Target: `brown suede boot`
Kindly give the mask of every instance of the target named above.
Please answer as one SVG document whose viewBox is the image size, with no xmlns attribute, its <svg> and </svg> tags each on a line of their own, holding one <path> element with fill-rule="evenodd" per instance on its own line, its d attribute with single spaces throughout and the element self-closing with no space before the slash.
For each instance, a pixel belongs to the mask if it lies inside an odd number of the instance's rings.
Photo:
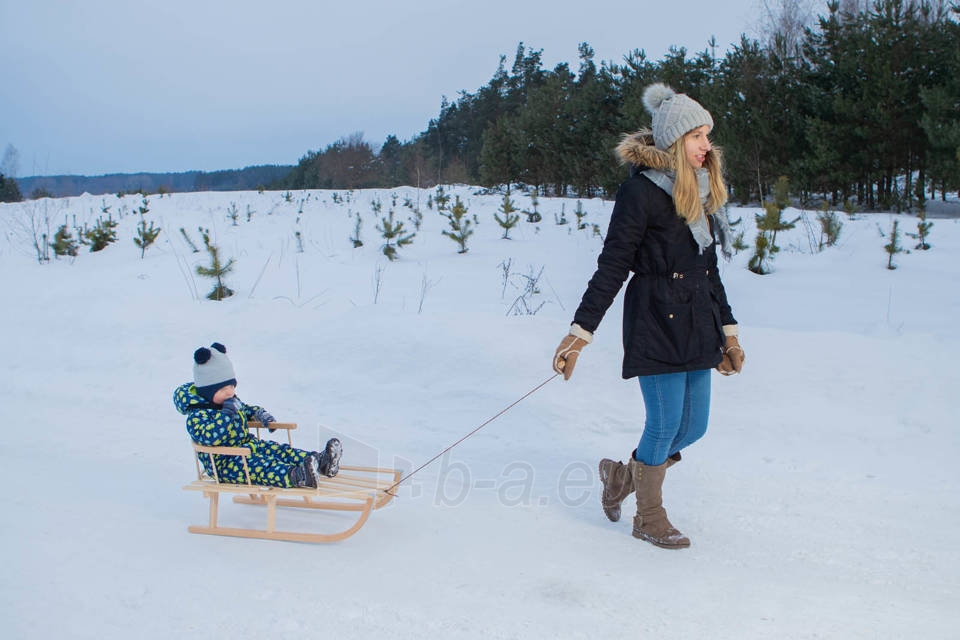
<svg viewBox="0 0 960 640">
<path fill-rule="evenodd" d="M 634 482 L 628 466 L 620 462 L 605 458 L 599 462 L 599 475 L 603 488 L 601 499 L 603 511 L 610 521 L 617 522 L 621 516 L 621 503 L 634 489 Z"/>
<path fill-rule="evenodd" d="M 617 522 L 621 516 L 621 504 L 634 490 L 634 482 L 629 467 L 620 462 L 604 458 L 599 465 L 599 475 L 603 488 L 601 499 L 603 511 L 610 521 Z M 679 451 L 667 458 L 666 467 L 668 468 L 682 459 Z M 629 460 L 633 460 L 636 453 L 635 449 L 631 454 Z"/>
<path fill-rule="evenodd" d="M 656 466 L 650 466 L 631 460 L 628 465 L 634 482 L 637 500 L 637 514 L 634 519 L 633 536 L 640 539 L 646 540 L 659 547 L 671 549 L 690 547 L 690 540 L 671 525 L 662 504 L 662 485 L 668 463 Z"/>
</svg>

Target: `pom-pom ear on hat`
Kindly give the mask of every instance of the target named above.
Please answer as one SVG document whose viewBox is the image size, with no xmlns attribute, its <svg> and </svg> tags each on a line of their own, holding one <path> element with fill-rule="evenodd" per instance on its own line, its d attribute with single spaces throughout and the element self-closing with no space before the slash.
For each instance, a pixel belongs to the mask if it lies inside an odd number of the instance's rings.
<svg viewBox="0 0 960 640">
<path fill-rule="evenodd" d="M 654 83 L 646 88 L 643 93 L 642 101 L 647 111 L 652 115 L 661 107 L 664 101 L 675 96 L 676 92 L 668 86 L 662 83 Z"/>
<path fill-rule="evenodd" d="M 646 109 L 652 116 L 652 129 L 655 145 L 658 149 L 666 150 L 689 131 L 705 125 L 712 129 L 714 124 L 711 114 L 697 102 L 685 94 L 679 94 L 663 83 L 654 83 L 645 89 L 642 96 L 642 101 Z"/>
<path fill-rule="evenodd" d="M 236 378 L 232 364 L 226 354 L 226 349 L 223 344 L 216 342 L 209 348 L 201 347 L 194 352 L 194 384 L 199 394 L 207 400 L 211 402 L 216 391 L 225 386 L 237 384 Z"/>
</svg>

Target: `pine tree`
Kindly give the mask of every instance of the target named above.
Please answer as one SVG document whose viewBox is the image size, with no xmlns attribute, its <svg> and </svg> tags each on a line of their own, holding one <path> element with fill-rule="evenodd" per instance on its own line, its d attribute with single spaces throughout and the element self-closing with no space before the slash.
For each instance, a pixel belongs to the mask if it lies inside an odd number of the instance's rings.
<svg viewBox="0 0 960 640">
<path fill-rule="evenodd" d="M 918 217 L 917 228 L 917 233 L 907 233 L 908 236 L 919 241 L 915 248 L 921 250 L 927 250 L 932 247 L 925 241 L 934 223 L 927 221 L 925 207 L 921 206 Z"/>
<path fill-rule="evenodd" d="M 789 192 L 789 181 L 785 176 L 781 176 L 777 181 L 774 188 L 774 200 L 764 202 L 764 215 L 755 215 L 756 225 L 758 233 L 755 243 L 755 253 L 749 262 L 748 268 L 755 273 L 762 274 L 769 273 L 766 263 L 773 259 L 780 249 L 776 244 L 776 236 L 778 232 L 793 229 L 800 218 L 799 216 L 793 220 L 788 222 L 782 219 L 782 212 L 790 205 Z"/>
<path fill-rule="evenodd" d="M 395 221 L 395 216 L 394 209 L 391 207 L 386 218 L 382 218 L 376 227 L 381 233 L 386 243 L 382 246 L 382 253 L 391 261 L 397 260 L 397 249 L 404 246 L 411 244 L 416 234 L 415 232 L 405 233 L 403 221 Z"/>
<path fill-rule="evenodd" d="M 215 279 L 216 283 L 213 289 L 206 297 L 211 300 L 220 301 L 233 295 L 234 291 L 225 285 L 222 278 L 232 271 L 235 262 L 232 257 L 225 263 L 221 261 L 219 248 L 211 242 L 209 230 L 201 229 L 203 240 L 210 257 L 210 267 L 197 265 L 196 272 L 199 276 Z"/>
<path fill-rule="evenodd" d="M 436 204 L 437 211 L 441 212 L 445 211 L 451 197 L 446 192 L 443 185 L 438 185 L 436 189 L 436 193 L 432 201 Z"/>
<path fill-rule="evenodd" d="M 5 178 L 2 172 L 0 174 L 0 202 L 19 202 L 23 200 L 23 197 L 19 189 L 17 182 L 12 178 Z"/>
<path fill-rule="evenodd" d="M 821 210 L 816 215 L 821 227 L 821 234 L 818 249 L 822 251 L 824 246 L 830 247 L 836 243 L 843 225 L 835 211 L 830 211 L 826 201 L 821 206 Z"/>
<path fill-rule="evenodd" d="M 583 221 L 587 214 L 583 208 L 582 203 L 579 199 L 577 202 L 577 206 L 574 212 L 577 220 L 577 229 L 580 230 L 585 229 L 587 225 Z"/>
<path fill-rule="evenodd" d="M 503 213 L 503 219 L 498 214 L 494 214 L 495 219 L 500 226 L 504 229 L 502 239 L 509 239 L 509 233 L 512 228 L 515 227 L 519 220 L 519 214 L 514 213 L 517 211 L 512 200 L 510 199 L 509 188 L 507 192 L 504 196 L 499 211 Z"/>
<path fill-rule="evenodd" d="M 523 212 L 527 217 L 527 223 L 537 223 L 541 221 L 542 217 L 538 210 L 538 198 L 537 191 L 535 190 L 530 193 L 531 205 L 531 210 L 524 210 Z"/>
<path fill-rule="evenodd" d="M 148 206 L 148 200 L 144 197 L 142 203 L 138 209 L 141 218 L 137 230 L 137 234 L 133 240 L 136 246 L 141 247 L 141 259 L 144 258 L 146 248 L 152 245 L 160 233 L 161 228 L 155 227 L 153 221 L 151 221 L 148 228 L 145 218 L 145 214 L 149 211 Z"/>
<path fill-rule="evenodd" d="M 468 251 L 467 244 L 467 240 L 473 233 L 472 225 L 476 222 L 476 218 L 472 221 L 466 217 L 468 211 L 466 207 L 462 202 L 459 196 L 456 196 L 455 202 L 449 214 L 446 214 L 451 230 L 445 230 L 441 233 L 458 243 L 460 249 L 458 253 L 463 254 Z"/>
<path fill-rule="evenodd" d="M 754 254 L 750 259 L 748 265 L 748 269 L 756 274 L 763 275 L 769 273 L 768 269 L 765 263 L 770 259 L 769 246 L 769 241 L 765 231 L 759 231 L 755 240 L 755 250 Z"/>
<path fill-rule="evenodd" d="M 109 217 L 105 220 L 99 217 L 96 225 L 92 229 L 86 230 L 83 234 L 84 244 L 90 244 L 90 252 L 97 252 L 102 250 L 107 246 L 117 240 L 116 227 L 120 224 Z"/>
<path fill-rule="evenodd" d="M 358 211 L 354 225 L 354 229 L 353 234 L 350 239 L 354 248 L 359 248 L 363 246 L 363 243 L 360 237 L 360 233 L 362 225 L 362 219 L 360 214 Z"/>
<path fill-rule="evenodd" d="M 56 231 L 52 245 L 53 250 L 56 257 L 65 256 L 75 257 L 78 253 L 78 245 L 69 230 L 65 222 Z"/>
<path fill-rule="evenodd" d="M 899 242 L 899 237 L 898 220 L 893 220 L 893 226 L 890 235 L 890 242 L 883 247 L 888 254 L 888 262 L 887 267 L 889 270 L 893 270 L 897 268 L 892 262 L 894 255 L 904 252 L 904 251 Z"/>
</svg>

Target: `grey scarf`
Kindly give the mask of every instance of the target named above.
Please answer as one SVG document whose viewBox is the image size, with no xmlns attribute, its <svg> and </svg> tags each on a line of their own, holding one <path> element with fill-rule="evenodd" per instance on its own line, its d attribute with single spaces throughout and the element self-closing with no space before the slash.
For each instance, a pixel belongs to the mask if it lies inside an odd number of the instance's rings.
<svg viewBox="0 0 960 640">
<path fill-rule="evenodd" d="M 726 210 L 725 208 L 711 214 L 716 224 L 718 238 L 724 258 L 728 260 L 732 259 L 732 234 Z M 700 216 L 696 221 L 688 225 L 701 253 L 714 242 L 714 238 L 710 230 L 710 226 L 706 216 Z M 672 197 L 675 173 L 662 171 L 654 169 L 647 169 L 641 173 Z M 696 169 L 699 194 L 702 202 L 705 204 L 710 193 L 709 176 L 707 169 Z"/>
</svg>

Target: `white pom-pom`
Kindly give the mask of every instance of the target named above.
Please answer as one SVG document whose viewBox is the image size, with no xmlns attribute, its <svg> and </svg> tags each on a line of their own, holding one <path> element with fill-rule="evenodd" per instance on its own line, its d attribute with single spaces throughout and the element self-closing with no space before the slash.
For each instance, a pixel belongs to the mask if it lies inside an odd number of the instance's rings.
<svg viewBox="0 0 960 640">
<path fill-rule="evenodd" d="M 658 110 L 664 101 L 676 95 L 675 91 L 663 83 L 656 83 L 647 87 L 644 91 L 642 99 L 644 106 L 651 115 Z"/>
</svg>

